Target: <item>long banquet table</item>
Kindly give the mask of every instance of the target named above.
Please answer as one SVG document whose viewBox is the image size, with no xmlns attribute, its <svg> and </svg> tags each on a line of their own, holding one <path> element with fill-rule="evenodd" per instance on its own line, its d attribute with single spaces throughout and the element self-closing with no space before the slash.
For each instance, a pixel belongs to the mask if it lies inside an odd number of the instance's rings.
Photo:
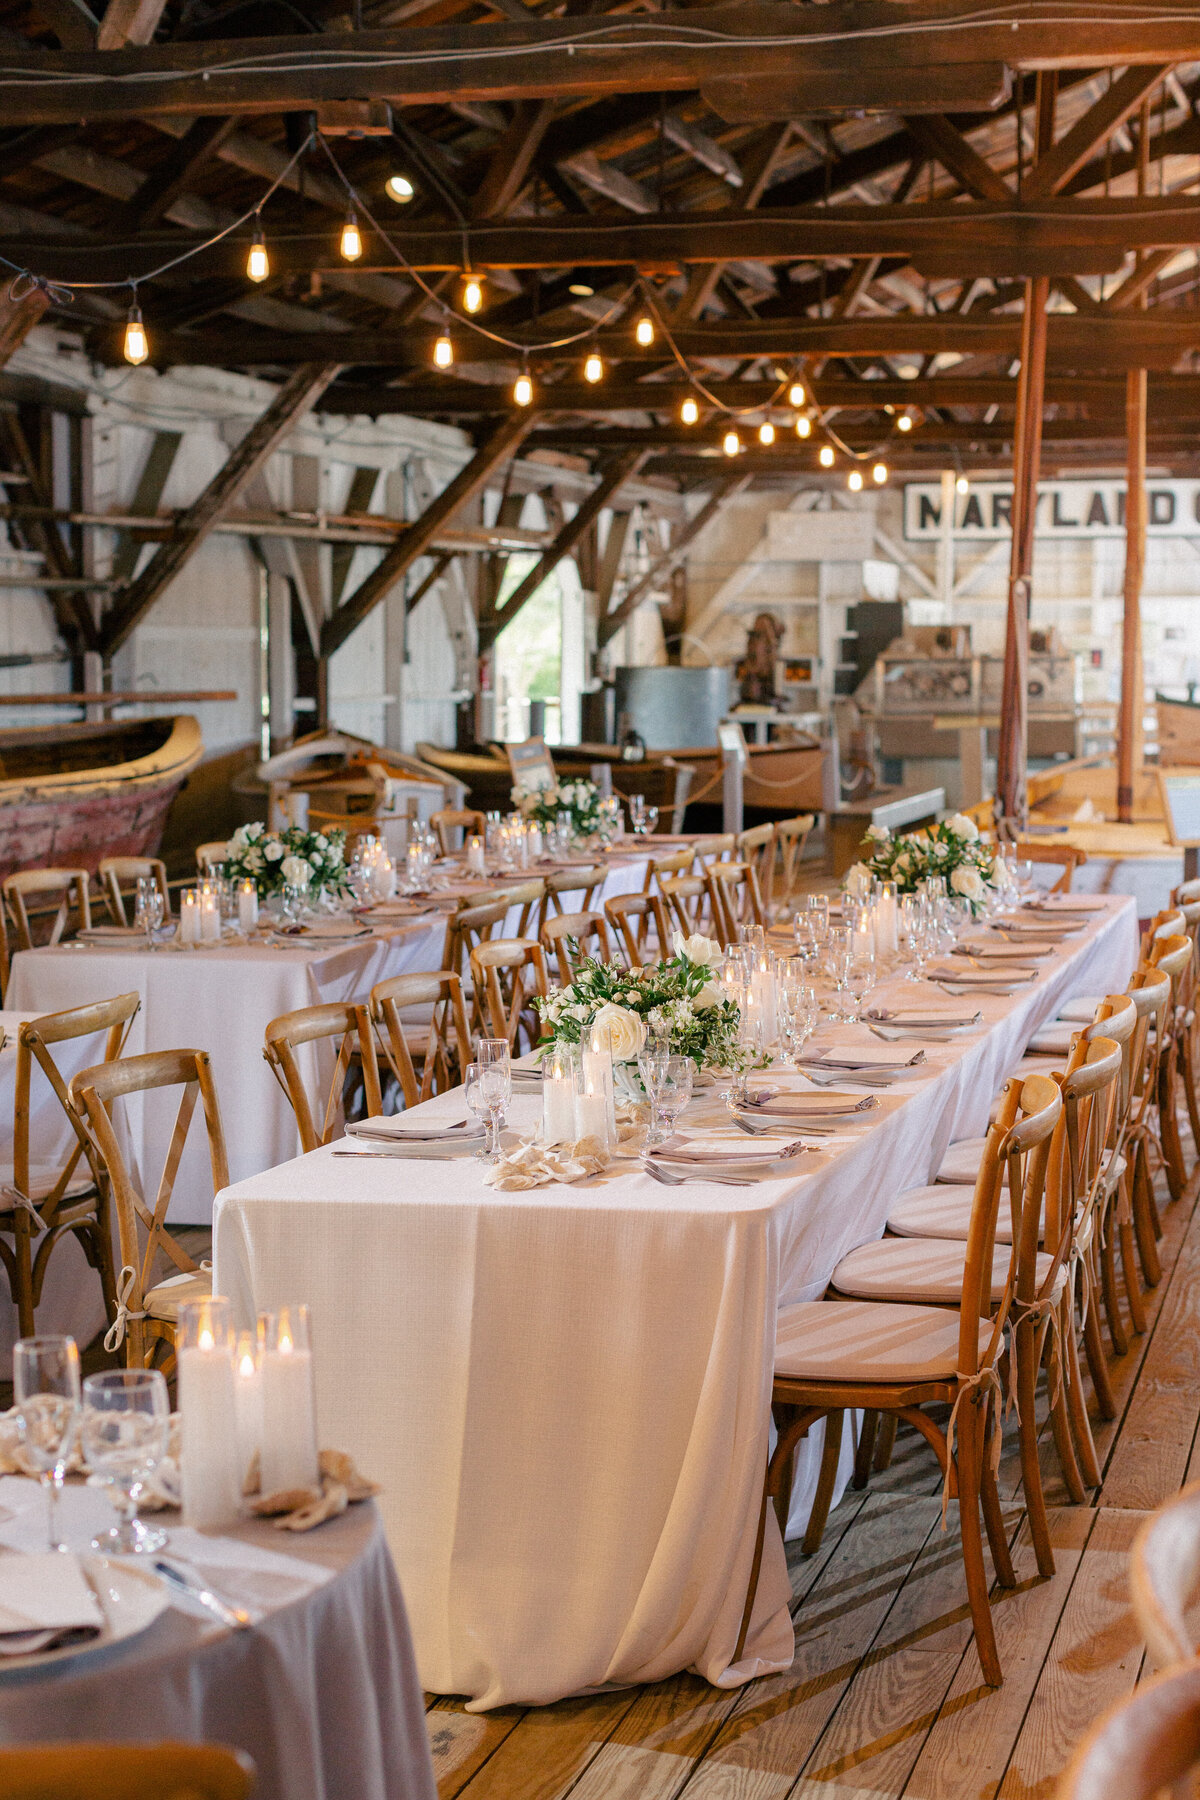
<svg viewBox="0 0 1200 1800">
<path fill-rule="evenodd" d="M 758 1599 L 743 1658 L 733 1663 L 756 1529 L 767 1442 L 775 1315 L 780 1304 L 819 1296 L 844 1253 L 881 1235 L 893 1196 L 931 1179 L 949 1142 L 984 1130 L 991 1100 L 1033 1031 L 1076 994 L 1123 989 L 1137 958 L 1133 903 L 1112 897 L 1009 998 L 979 996 L 984 1023 L 975 1033 L 928 1046 L 928 1075 L 884 1092 L 865 1123 L 827 1140 L 789 1176 L 741 1189 L 701 1182 L 666 1189 L 628 1163 L 584 1184 L 503 1193 L 484 1187 L 477 1162 L 350 1157 L 329 1147 L 232 1186 L 217 1199 L 214 1281 L 244 1319 L 285 1300 L 307 1299 L 313 1308 L 319 1412 L 336 1418 L 345 1446 L 384 1483 L 383 1516 L 408 1603 L 425 1688 L 469 1696 L 472 1708 L 546 1702 L 606 1685 L 651 1681 L 688 1668 L 725 1687 L 789 1666 L 794 1649 L 783 1548 L 771 1517 Z M 514 1130 L 536 1127 L 538 1100 L 518 1093 L 510 1111 Z M 428 1112 L 461 1117 L 460 1094 L 428 1101 Z"/>
<path fill-rule="evenodd" d="M 7 1000 L 28 1014 L 53 1012 L 137 989 L 143 1002 L 126 1044 L 125 1054 L 180 1047 L 207 1049 L 211 1054 L 232 1180 L 242 1179 L 293 1156 L 299 1144 L 292 1112 L 262 1055 L 265 1025 L 284 1013 L 318 1003 L 364 1000 L 377 982 L 406 973 L 441 967 L 448 911 L 459 897 L 527 879 L 522 874 L 496 875 L 473 886 L 445 878 L 427 912 L 377 925 L 369 937 L 337 944 L 300 942 L 286 946 L 228 941 L 192 949 L 70 943 L 20 952 L 14 957 Z M 212 1214 L 212 1183 L 202 1131 L 194 1128 L 186 1146 L 169 1213 L 171 1223 L 208 1224 Z M 144 1178 L 157 1184 L 174 1120 L 175 1096 L 127 1103 L 134 1148 Z M 609 856 L 601 896 L 640 889 L 645 878 L 646 853 Z"/>
</svg>

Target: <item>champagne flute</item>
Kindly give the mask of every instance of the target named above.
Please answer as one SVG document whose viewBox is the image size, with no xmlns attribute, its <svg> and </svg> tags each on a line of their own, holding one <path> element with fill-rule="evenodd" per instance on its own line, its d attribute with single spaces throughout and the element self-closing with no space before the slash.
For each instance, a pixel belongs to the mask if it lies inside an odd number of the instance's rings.
<svg viewBox="0 0 1200 1800">
<path fill-rule="evenodd" d="M 59 1496 L 78 1430 L 80 1406 L 80 1366 L 76 1341 L 68 1335 L 42 1335 L 16 1340 L 13 1353 L 14 1398 L 21 1438 L 29 1462 L 34 1466 L 46 1496 L 48 1548 L 52 1551 L 65 1550 L 59 1527 Z"/>
<path fill-rule="evenodd" d="M 125 1369 L 90 1375 L 83 1383 L 82 1436 L 85 1457 L 93 1472 L 107 1479 L 119 1523 L 92 1539 L 93 1549 L 112 1554 L 148 1554 L 162 1548 L 168 1540 L 165 1531 L 144 1526 L 137 1518 L 138 1501 L 148 1478 L 168 1449 L 170 1407 L 166 1381 L 159 1370 Z"/>
<path fill-rule="evenodd" d="M 667 1135 L 672 1134 L 677 1117 L 686 1107 L 692 1097 L 695 1068 L 692 1058 L 688 1056 L 672 1055 L 665 1059 L 662 1084 L 659 1092 L 658 1107 L 669 1128 Z"/>
<path fill-rule="evenodd" d="M 659 1103 L 667 1081 L 669 1054 L 661 1040 L 649 1036 L 638 1055 L 638 1068 L 650 1107 L 650 1121 L 645 1144 L 648 1148 L 662 1142 L 664 1136 L 659 1121 Z"/>
<path fill-rule="evenodd" d="M 863 1004 L 874 989 L 876 982 L 875 958 L 872 952 L 862 951 L 852 954 L 848 967 L 846 983 L 848 990 L 854 1001 L 854 1022 L 861 1022 Z"/>
<path fill-rule="evenodd" d="M 492 1159 L 500 1152 L 500 1132 L 504 1124 L 512 1089 L 511 1052 L 508 1040 L 504 1038 L 481 1038 L 478 1043 L 476 1058 L 480 1071 L 480 1092 L 487 1108 L 489 1133 L 487 1155 Z"/>
<path fill-rule="evenodd" d="M 164 913 L 163 896 L 154 876 L 142 876 L 137 878 L 135 906 L 135 924 L 146 934 L 147 950 L 151 951 L 155 948 L 154 933 L 162 922 Z"/>
</svg>

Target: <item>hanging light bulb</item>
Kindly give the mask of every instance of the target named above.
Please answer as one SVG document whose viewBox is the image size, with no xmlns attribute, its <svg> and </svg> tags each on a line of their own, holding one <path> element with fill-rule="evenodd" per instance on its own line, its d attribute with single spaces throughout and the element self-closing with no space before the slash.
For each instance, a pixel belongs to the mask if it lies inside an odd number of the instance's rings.
<svg viewBox="0 0 1200 1800">
<path fill-rule="evenodd" d="M 805 404 L 806 395 L 803 383 L 795 382 L 789 387 L 788 397 L 789 404 L 796 408 Z"/>
<path fill-rule="evenodd" d="M 811 419 L 807 414 L 802 414 L 797 418 L 795 427 L 798 438 L 806 439 L 811 435 L 812 423 Z"/>
<path fill-rule="evenodd" d="M 346 261 L 356 261 L 362 254 L 363 245 L 355 213 L 351 211 L 348 215 L 342 230 L 340 241 L 340 254 Z"/>
<path fill-rule="evenodd" d="M 828 444 L 823 444 L 819 452 L 819 461 L 822 466 L 828 468 L 833 466 L 835 459 L 834 449 Z"/>
<path fill-rule="evenodd" d="M 518 406 L 525 407 L 530 405 L 533 397 L 533 386 L 532 381 L 527 371 L 523 370 L 514 383 L 513 394 L 513 400 Z"/>
<path fill-rule="evenodd" d="M 130 308 L 124 335 L 123 348 L 124 357 L 130 364 L 139 365 L 148 358 L 148 341 L 140 308 L 135 299 Z"/>
<path fill-rule="evenodd" d="M 853 469 L 848 476 L 848 487 L 850 491 L 857 492 L 861 491 L 863 487 L 863 477 L 861 471 L 857 469 Z"/>
<path fill-rule="evenodd" d="M 759 443 L 765 446 L 771 446 L 775 440 L 775 427 L 769 420 L 760 425 L 758 432 Z"/>
<path fill-rule="evenodd" d="M 480 311 L 483 301 L 483 289 L 481 279 L 468 271 L 464 276 L 464 284 L 462 294 L 462 303 L 464 311 L 469 314 L 474 314 Z"/>
<path fill-rule="evenodd" d="M 638 345 L 647 348 L 653 344 L 655 335 L 653 321 L 648 315 L 644 314 L 638 318 L 635 328 L 635 338 Z"/>
<path fill-rule="evenodd" d="M 905 412 L 900 415 L 896 422 L 898 430 L 905 433 L 909 432 L 913 427 L 913 420 L 911 414 Z"/>
<path fill-rule="evenodd" d="M 969 480 L 965 474 L 960 474 L 957 478 L 955 485 L 956 491 L 959 495 L 966 495 L 969 491 Z"/>
<path fill-rule="evenodd" d="M 725 434 L 723 440 L 723 452 L 728 457 L 735 457 L 740 453 L 741 447 L 740 438 L 736 430 L 730 429 Z"/>
<path fill-rule="evenodd" d="M 385 191 L 390 198 L 399 204 L 408 203 L 414 196 L 414 187 L 411 181 L 404 175 L 397 173 L 389 177 L 385 183 Z"/>
<path fill-rule="evenodd" d="M 453 362 L 453 346 L 450 338 L 444 330 L 435 342 L 433 353 L 433 361 L 438 368 L 449 368 Z"/>
<path fill-rule="evenodd" d="M 604 365 L 601 356 L 594 351 L 586 358 L 583 368 L 584 379 L 591 384 L 597 384 L 603 379 L 604 371 Z"/>
<path fill-rule="evenodd" d="M 883 462 L 877 462 L 873 467 L 872 472 L 872 476 L 876 485 L 883 485 L 887 482 L 889 473 L 888 466 Z"/>
<path fill-rule="evenodd" d="M 257 283 L 266 279 L 270 272 L 269 260 L 260 220 L 256 220 L 252 242 L 247 258 L 246 271 L 248 278 Z"/>
<path fill-rule="evenodd" d="M 698 403 L 694 398 L 689 396 L 683 400 L 680 410 L 681 421 L 686 425 L 693 425 L 698 421 L 699 415 Z"/>
</svg>

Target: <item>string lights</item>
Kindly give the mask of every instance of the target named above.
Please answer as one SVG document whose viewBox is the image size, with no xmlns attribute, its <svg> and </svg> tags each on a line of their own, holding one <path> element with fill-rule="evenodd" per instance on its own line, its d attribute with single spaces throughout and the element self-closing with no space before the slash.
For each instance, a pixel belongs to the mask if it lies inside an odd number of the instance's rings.
<svg viewBox="0 0 1200 1800">
<path fill-rule="evenodd" d="M 802 439 L 808 439 L 812 431 L 812 419 L 806 414 L 801 414 L 796 421 L 795 428 L 797 436 Z"/>
<path fill-rule="evenodd" d="M 342 230 L 339 247 L 341 256 L 346 260 L 353 262 L 361 257 L 363 248 L 361 234 L 353 208 L 348 214 Z"/>
<path fill-rule="evenodd" d="M 820 449 L 818 459 L 822 467 L 829 468 L 833 466 L 835 459 L 835 454 L 831 445 L 827 444 L 823 444 Z"/>
<path fill-rule="evenodd" d="M 966 495 L 969 491 L 969 479 L 965 474 L 961 474 L 957 477 L 955 485 L 957 494 L 961 496 Z"/>
<path fill-rule="evenodd" d="M 513 385 L 513 399 L 515 404 L 521 407 L 527 407 L 532 403 L 533 395 L 533 383 L 527 371 L 523 369 Z"/>
<path fill-rule="evenodd" d="M 256 219 L 254 233 L 250 249 L 247 256 L 246 271 L 248 278 L 256 283 L 260 283 L 270 275 L 270 264 L 260 219 Z"/>
<path fill-rule="evenodd" d="M 635 340 L 640 347 L 649 347 L 653 344 L 655 336 L 654 324 L 648 314 L 643 314 L 638 318 L 635 328 Z"/>
<path fill-rule="evenodd" d="M 741 442 L 738 432 L 732 428 L 724 434 L 722 446 L 724 453 L 727 457 L 735 457 L 741 452 Z"/>
<path fill-rule="evenodd" d="M 913 419 L 910 413 L 904 412 L 898 418 L 896 422 L 898 430 L 903 433 L 911 432 L 913 425 Z"/>
<path fill-rule="evenodd" d="M 861 471 L 857 469 L 850 470 L 847 480 L 847 484 L 850 491 L 855 492 L 861 491 L 863 487 L 863 477 Z"/>
<path fill-rule="evenodd" d="M 799 407 L 805 404 L 806 392 L 802 382 L 793 382 L 788 391 L 788 403 L 794 407 Z"/>
<path fill-rule="evenodd" d="M 759 442 L 764 446 L 769 446 L 774 443 L 776 434 L 774 425 L 767 420 L 759 426 L 758 433 Z"/>
<path fill-rule="evenodd" d="M 680 409 L 680 417 L 683 424 L 690 426 L 696 424 L 699 418 L 699 408 L 696 400 L 689 396 L 682 401 Z"/>
<path fill-rule="evenodd" d="M 463 309 L 469 316 L 480 312 L 483 302 L 483 289 L 481 280 L 468 270 L 463 276 L 462 305 Z"/>
<path fill-rule="evenodd" d="M 872 478 L 876 485 L 882 486 L 888 481 L 889 471 L 887 464 L 883 462 L 877 462 L 872 468 Z"/>
<path fill-rule="evenodd" d="M 444 329 L 436 340 L 433 349 L 433 359 L 435 366 L 441 369 L 446 369 L 452 366 L 454 357 L 452 340 Z"/>
<path fill-rule="evenodd" d="M 129 309 L 123 343 L 123 353 L 127 362 L 138 366 L 148 358 L 149 346 L 141 311 L 136 299 L 136 289 L 135 297 Z"/>
<path fill-rule="evenodd" d="M 583 377 L 588 383 L 593 385 L 598 384 L 604 377 L 604 364 L 602 358 L 597 352 L 593 351 L 587 357 L 583 366 Z"/>
</svg>

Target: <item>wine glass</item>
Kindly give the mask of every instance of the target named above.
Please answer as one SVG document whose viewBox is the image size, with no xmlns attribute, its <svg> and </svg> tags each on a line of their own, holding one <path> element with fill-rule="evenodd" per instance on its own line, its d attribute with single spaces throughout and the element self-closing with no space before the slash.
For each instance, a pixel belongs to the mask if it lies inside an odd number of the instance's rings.
<svg viewBox="0 0 1200 1800">
<path fill-rule="evenodd" d="M 779 1003 L 779 1019 L 784 1048 L 784 1060 L 792 1066 L 797 1064 L 804 1045 L 815 1030 L 819 1015 L 819 1008 L 815 991 L 809 983 L 801 980 L 786 979 L 780 986 Z"/>
<path fill-rule="evenodd" d="M 854 952 L 851 956 L 846 974 L 846 986 L 854 1002 L 854 1022 L 861 1022 L 863 1004 L 876 986 L 876 970 L 874 953 L 863 950 Z"/>
<path fill-rule="evenodd" d="M 667 1078 L 667 1067 L 670 1060 L 669 1052 L 663 1044 L 662 1039 L 648 1035 L 638 1056 L 638 1069 L 650 1107 L 650 1120 L 645 1146 L 650 1147 L 663 1141 L 664 1134 L 659 1123 L 659 1103 Z"/>
<path fill-rule="evenodd" d="M 163 895 L 154 876 L 141 876 L 137 878 L 135 904 L 135 923 L 146 935 L 147 951 L 155 949 L 154 934 L 163 921 L 164 911 Z"/>
<path fill-rule="evenodd" d="M 648 836 L 654 834 L 659 818 L 659 808 L 655 805 L 646 805 L 644 812 L 644 834 Z"/>
<path fill-rule="evenodd" d="M 847 976 L 852 957 L 853 939 L 851 930 L 844 926 L 829 926 L 825 954 L 827 971 L 834 988 L 830 1003 L 830 1013 L 835 1020 L 845 1017 L 843 996 L 847 991 Z"/>
<path fill-rule="evenodd" d="M 824 946 L 830 929 L 828 896 L 821 894 L 808 894 L 803 897 L 802 910 L 808 921 L 814 946 L 818 951 Z"/>
<path fill-rule="evenodd" d="M 143 1525 L 135 1515 L 144 1483 L 167 1452 L 170 1408 L 166 1381 L 160 1371 L 147 1369 L 124 1369 L 87 1376 L 83 1384 L 82 1434 L 85 1459 L 93 1472 L 107 1480 L 120 1522 L 91 1540 L 94 1550 L 112 1554 L 149 1554 L 162 1548 L 168 1540 L 165 1531 Z"/>
<path fill-rule="evenodd" d="M 65 1549 L 59 1532 L 58 1500 L 78 1429 L 80 1402 L 80 1366 L 76 1341 L 67 1335 L 42 1335 L 16 1340 L 13 1353 L 13 1386 L 19 1429 L 28 1460 L 34 1466 L 46 1495 L 48 1548 L 53 1551 Z"/>
<path fill-rule="evenodd" d="M 479 1070 L 479 1091 L 486 1110 L 489 1134 L 485 1154 L 490 1158 L 497 1156 L 500 1150 L 500 1132 L 504 1124 L 512 1089 L 511 1051 L 507 1038 L 484 1039 L 478 1041 L 476 1060 Z"/>
<path fill-rule="evenodd" d="M 632 832 L 639 838 L 644 835 L 646 828 L 646 804 L 644 795 L 639 793 L 628 796 L 627 801 Z"/>
<path fill-rule="evenodd" d="M 669 1136 L 673 1131 L 675 1122 L 692 1098 L 695 1068 L 692 1058 L 688 1056 L 672 1055 L 665 1059 L 662 1080 L 658 1096 L 658 1110 L 667 1123 Z"/>
</svg>

